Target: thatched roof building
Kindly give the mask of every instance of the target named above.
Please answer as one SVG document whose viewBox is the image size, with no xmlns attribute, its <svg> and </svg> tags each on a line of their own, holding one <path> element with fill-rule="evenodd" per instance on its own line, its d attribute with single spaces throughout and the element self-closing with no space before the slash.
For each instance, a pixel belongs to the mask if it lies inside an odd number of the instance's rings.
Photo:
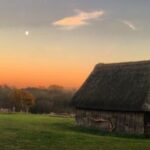
<svg viewBox="0 0 150 150">
<path fill-rule="evenodd" d="M 81 110 L 86 112 L 90 111 L 103 112 L 114 112 L 119 114 L 119 112 L 138 113 L 145 113 L 149 115 L 150 109 L 150 61 L 143 61 L 139 62 L 116 63 L 108 64 L 97 64 L 93 71 L 83 85 L 75 95 L 72 101 L 73 105 L 78 109 L 76 110 Z M 77 119 L 78 118 L 83 118 L 78 114 Z M 103 119 L 108 117 L 100 117 L 100 119 Z M 150 115 L 149 117 L 148 115 L 149 121 L 150 119 Z M 144 131 L 144 127 L 143 128 L 143 133 Z M 86 123 L 81 123 L 84 124 Z M 143 125 L 144 126 L 144 122 Z"/>
</svg>

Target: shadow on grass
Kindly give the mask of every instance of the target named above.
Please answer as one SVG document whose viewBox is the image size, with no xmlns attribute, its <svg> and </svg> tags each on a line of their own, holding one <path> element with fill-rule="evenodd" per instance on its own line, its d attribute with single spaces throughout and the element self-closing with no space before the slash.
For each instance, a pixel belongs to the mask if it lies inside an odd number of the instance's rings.
<svg viewBox="0 0 150 150">
<path fill-rule="evenodd" d="M 101 131 L 100 130 L 86 127 L 79 126 L 71 124 L 67 124 L 62 122 L 63 123 L 55 123 L 51 124 L 55 127 L 56 127 L 61 130 L 65 131 L 69 131 L 82 133 L 95 135 L 100 136 L 108 136 L 122 138 L 138 139 L 150 140 L 149 138 L 148 138 L 144 135 L 130 135 L 126 134 L 112 133 Z"/>
</svg>

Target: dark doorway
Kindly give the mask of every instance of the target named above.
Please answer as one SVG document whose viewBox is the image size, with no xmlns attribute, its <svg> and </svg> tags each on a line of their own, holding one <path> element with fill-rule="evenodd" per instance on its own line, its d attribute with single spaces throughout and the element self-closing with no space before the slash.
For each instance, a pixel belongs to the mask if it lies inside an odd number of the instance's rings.
<svg viewBox="0 0 150 150">
<path fill-rule="evenodd" d="M 144 133 L 146 136 L 150 136 L 150 112 L 145 112 L 144 117 Z"/>
</svg>

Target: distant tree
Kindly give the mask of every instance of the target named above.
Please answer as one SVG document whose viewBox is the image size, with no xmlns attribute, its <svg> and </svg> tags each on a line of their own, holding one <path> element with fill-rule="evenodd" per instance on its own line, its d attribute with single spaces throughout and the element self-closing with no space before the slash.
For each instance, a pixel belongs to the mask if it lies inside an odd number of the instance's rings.
<svg viewBox="0 0 150 150">
<path fill-rule="evenodd" d="M 0 85 L 0 108 L 11 108 L 12 106 L 9 100 L 8 96 L 11 90 L 11 88 L 6 85 Z"/>
<path fill-rule="evenodd" d="M 28 112 L 29 112 L 29 108 L 33 105 L 34 105 L 35 101 L 35 97 L 30 93 L 25 91 L 22 92 L 23 100 L 23 104 L 25 108 L 25 111 Z"/>
<path fill-rule="evenodd" d="M 15 108 L 20 109 L 20 111 L 22 111 L 29 112 L 29 108 L 33 105 L 35 101 L 35 97 L 30 93 L 26 91 L 19 89 L 16 89 L 12 90 L 12 91 L 9 96 L 10 100 L 14 103 L 15 107 L 14 105 L 14 110 L 15 110 L 17 109 Z"/>
</svg>

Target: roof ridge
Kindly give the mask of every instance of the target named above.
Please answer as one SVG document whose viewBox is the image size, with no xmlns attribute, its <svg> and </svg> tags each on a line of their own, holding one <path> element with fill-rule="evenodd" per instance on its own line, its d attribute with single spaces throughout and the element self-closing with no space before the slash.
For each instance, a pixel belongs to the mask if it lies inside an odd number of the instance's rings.
<svg viewBox="0 0 150 150">
<path fill-rule="evenodd" d="M 139 61 L 131 61 L 123 62 L 119 62 L 105 63 L 100 63 L 96 64 L 96 66 L 109 65 L 128 65 L 141 64 L 147 64 L 148 63 L 149 65 L 150 61 L 150 60 L 143 60 Z"/>
</svg>

